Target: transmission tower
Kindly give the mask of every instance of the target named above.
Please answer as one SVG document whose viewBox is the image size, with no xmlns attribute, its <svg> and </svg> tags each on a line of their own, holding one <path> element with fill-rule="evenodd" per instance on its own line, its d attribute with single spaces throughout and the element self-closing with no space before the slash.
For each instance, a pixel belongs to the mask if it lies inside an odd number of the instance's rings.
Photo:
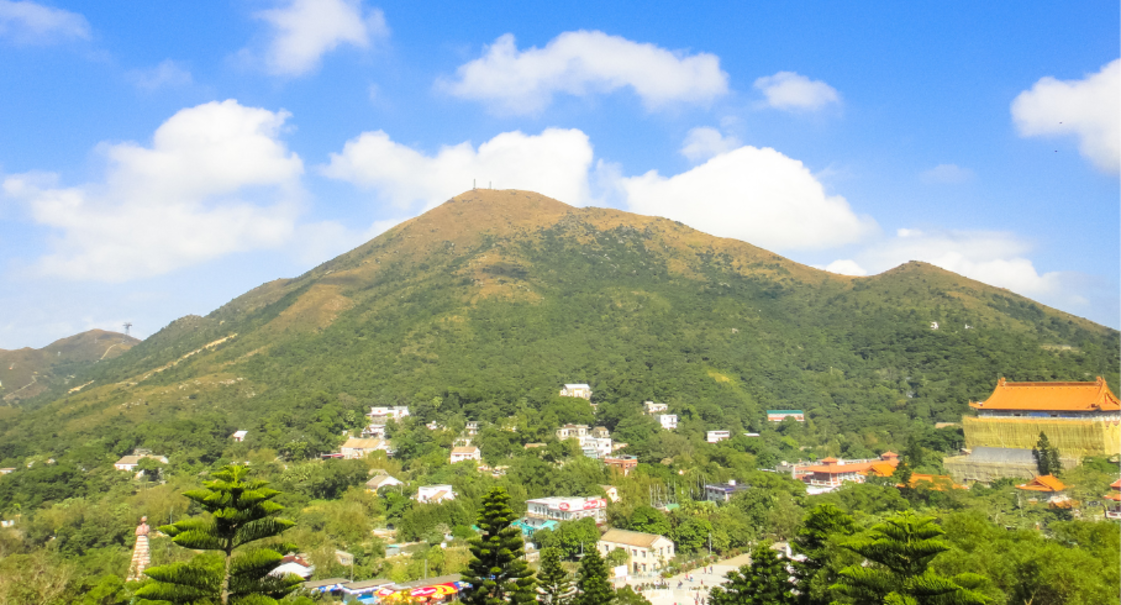
<svg viewBox="0 0 1121 605">
<path fill-rule="evenodd" d="M 123 325 L 125 332 L 125 336 L 129 335 L 129 331 L 133 324 L 130 322 L 125 322 Z"/>
</svg>

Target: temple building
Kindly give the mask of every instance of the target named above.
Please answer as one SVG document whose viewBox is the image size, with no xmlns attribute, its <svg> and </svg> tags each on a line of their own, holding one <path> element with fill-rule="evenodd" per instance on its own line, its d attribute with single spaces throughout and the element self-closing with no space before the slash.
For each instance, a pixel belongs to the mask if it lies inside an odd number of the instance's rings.
<svg viewBox="0 0 1121 605">
<path fill-rule="evenodd" d="M 1031 461 L 1031 450 L 1037 445 L 1041 433 L 1046 435 L 1051 445 L 1059 451 L 1065 467 L 1075 466 L 1086 456 L 1111 456 L 1121 453 L 1121 404 L 1102 377 L 1092 382 L 1009 382 L 1001 377 L 988 400 L 969 403 L 977 415 L 964 417 L 962 423 L 965 439 L 965 447 L 972 455 L 947 458 L 944 463 L 957 483 L 969 480 L 987 482 L 999 477 L 1030 478 L 1037 474 Z"/>
</svg>

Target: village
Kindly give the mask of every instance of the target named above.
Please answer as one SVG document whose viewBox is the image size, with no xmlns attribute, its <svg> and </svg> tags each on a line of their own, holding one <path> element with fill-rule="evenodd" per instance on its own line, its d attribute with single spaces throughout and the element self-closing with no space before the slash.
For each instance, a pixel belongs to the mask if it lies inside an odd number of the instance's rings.
<svg viewBox="0 0 1121 605">
<path fill-rule="evenodd" d="M 877 481 L 903 489 L 962 490 L 1000 480 L 1013 480 L 1029 506 L 1040 506 L 1121 521 L 1121 480 L 1113 483 L 1096 510 L 1072 498 L 1060 477 L 1040 472 L 1038 443 L 1045 434 L 1057 454 L 1061 470 L 1075 468 L 1085 456 L 1116 457 L 1121 453 L 1121 405 L 1102 378 L 1088 382 L 1009 382 L 1001 378 L 987 400 L 969 403 L 975 414 L 962 417 L 966 448 L 942 461 L 948 475 L 910 473 L 899 454 L 888 450 L 868 459 L 825 458 L 811 461 L 781 462 L 763 471 L 789 477 L 804 484 L 807 497 L 828 494 L 849 485 Z M 710 557 L 696 557 L 684 567 L 669 536 L 609 527 L 608 505 L 621 500 L 617 486 L 601 484 L 601 495 L 556 494 L 524 501 L 525 514 L 512 523 L 526 540 L 525 561 L 536 565 L 540 555 L 533 536 L 542 530 L 555 532 L 561 524 L 591 519 L 601 534 L 594 548 L 612 563 L 612 581 L 617 585 L 632 584 L 648 588 L 647 598 L 658 604 L 703 598 L 708 588 L 682 586 L 690 568 L 718 566 L 723 572 L 733 568 Z M 401 582 L 384 579 L 329 578 L 305 582 L 304 589 L 364 602 L 396 596 L 423 597 L 434 603 L 454 599 L 465 586 L 458 574 Z M 614 477 L 625 478 L 639 466 L 637 457 L 626 454 L 627 443 L 615 442 L 606 427 L 565 424 L 554 430 L 557 441 L 573 441 L 584 457 L 602 462 Z M 372 407 L 360 436 L 348 437 L 337 452 L 324 455 L 327 459 L 357 460 L 374 455 L 394 456 L 390 425 L 411 416 L 408 406 Z M 508 467 L 484 465 L 480 448 L 472 442 L 482 427 L 470 420 L 447 454 L 449 465 L 470 465 L 478 473 L 501 478 Z M 697 500 L 722 507 L 753 486 L 732 480 L 703 484 Z M 458 495 L 452 484 L 414 485 L 412 498 L 417 504 L 432 505 L 455 501 Z M 645 401 L 641 413 L 653 417 L 665 432 L 677 430 L 678 419 L 668 404 Z M 311 578 L 316 570 L 306 555 L 291 553 L 274 572 Z M 375 495 L 407 487 L 405 482 L 380 469 L 368 479 L 364 488 Z M 143 475 L 146 458 L 166 464 L 167 458 L 146 450 L 119 459 L 114 468 Z M 406 556 L 421 543 L 396 543 L 393 527 L 374 531 L 388 542 L 386 557 Z M 768 410 L 767 422 L 805 422 L 806 414 L 800 410 Z M 592 388 L 586 384 L 565 384 L 559 395 L 592 402 Z M 150 563 L 147 546 L 137 543 L 130 575 L 137 578 Z M 705 440 L 713 445 L 732 438 L 729 430 L 709 430 Z M 678 505 L 672 498 L 650 500 L 657 509 L 668 513 Z M 353 554 L 337 550 L 338 564 L 353 567 Z M 244 430 L 230 436 L 239 441 L 247 438 Z M 777 543 L 775 547 L 789 555 L 789 546 Z M 427 430 L 441 430 L 439 423 L 429 423 Z M 743 433 L 743 438 L 759 438 L 757 433 Z M 526 450 L 546 445 L 526 443 Z M 721 578 L 712 575 L 708 587 Z"/>
</svg>

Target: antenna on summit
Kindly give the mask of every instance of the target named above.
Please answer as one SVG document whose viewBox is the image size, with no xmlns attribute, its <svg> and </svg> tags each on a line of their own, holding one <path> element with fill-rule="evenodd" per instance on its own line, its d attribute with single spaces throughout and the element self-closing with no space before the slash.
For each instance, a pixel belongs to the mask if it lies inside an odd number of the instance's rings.
<svg viewBox="0 0 1121 605">
<path fill-rule="evenodd" d="M 124 322 L 123 326 L 125 330 L 125 336 L 129 335 L 129 331 L 133 324 L 130 322 Z"/>
</svg>

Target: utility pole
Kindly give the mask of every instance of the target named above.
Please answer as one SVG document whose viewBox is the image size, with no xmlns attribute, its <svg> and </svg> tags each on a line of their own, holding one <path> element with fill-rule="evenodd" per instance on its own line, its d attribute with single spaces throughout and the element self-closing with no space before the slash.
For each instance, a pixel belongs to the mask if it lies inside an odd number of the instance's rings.
<svg viewBox="0 0 1121 605">
<path fill-rule="evenodd" d="M 709 555 L 711 558 L 712 552 L 712 536 L 711 532 L 709 532 L 708 537 L 708 545 Z"/>
</svg>

